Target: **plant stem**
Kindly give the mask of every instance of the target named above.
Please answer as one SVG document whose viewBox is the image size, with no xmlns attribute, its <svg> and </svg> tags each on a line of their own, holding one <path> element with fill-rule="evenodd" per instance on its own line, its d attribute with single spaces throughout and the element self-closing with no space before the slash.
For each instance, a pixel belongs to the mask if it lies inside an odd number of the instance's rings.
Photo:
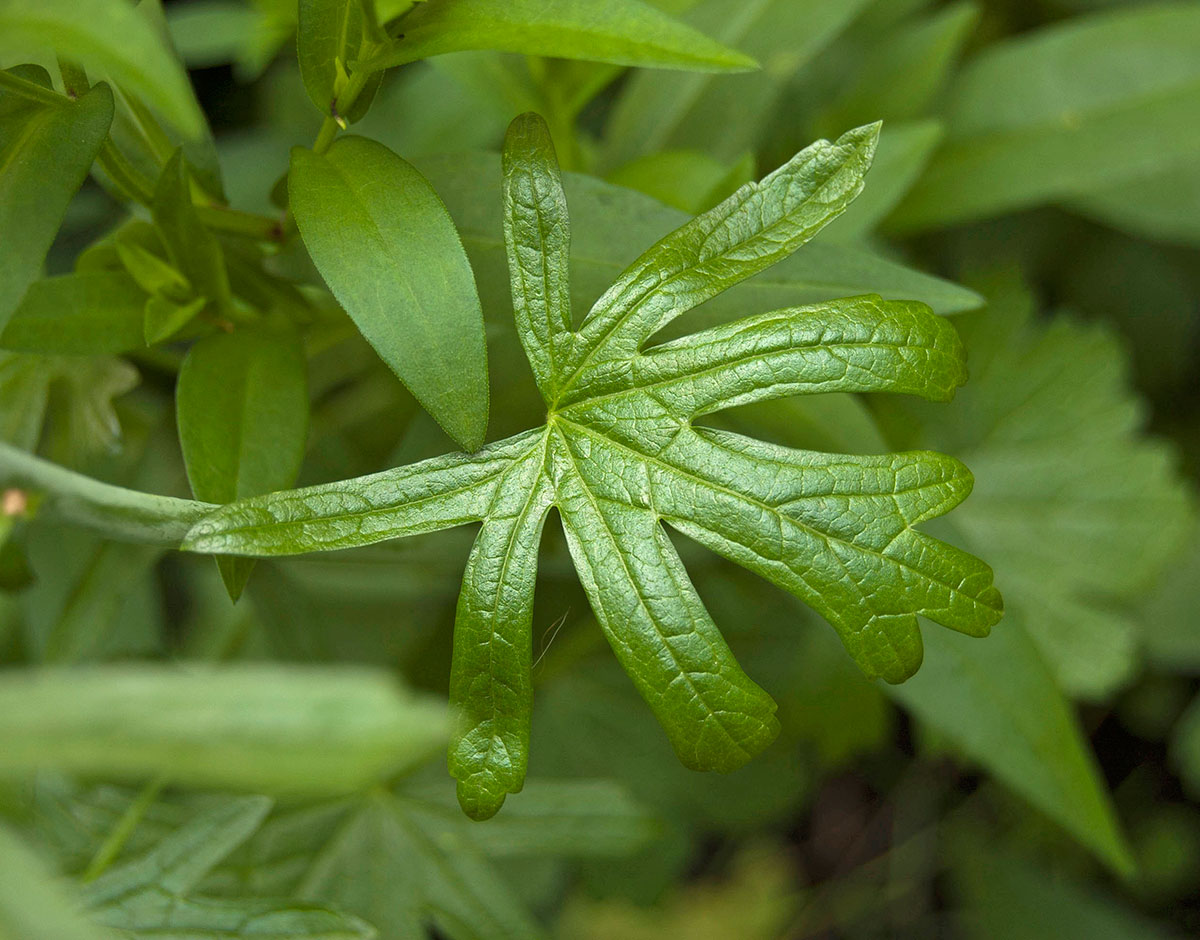
<svg viewBox="0 0 1200 940">
<path fill-rule="evenodd" d="M 118 149 L 110 136 L 105 141 L 96 160 L 112 182 L 126 198 L 149 207 L 153 199 L 154 186 Z"/>
<path fill-rule="evenodd" d="M 197 206 L 196 211 L 202 223 L 210 229 L 251 237 L 261 241 L 282 241 L 284 232 L 282 222 L 277 218 L 246 212 L 221 205 Z"/>
<path fill-rule="evenodd" d="M 100 876 L 119 855 L 130 837 L 147 812 L 157 799 L 166 783 L 166 776 L 160 775 L 148 783 L 122 816 L 99 848 L 80 878 L 83 883 L 91 882 Z"/>
<path fill-rule="evenodd" d="M 193 524 L 216 507 L 206 503 L 144 493 L 101 482 L 46 461 L 10 445 L 0 442 L 0 489 L 15 488 L 32 491 L 43 496 L 37 509 L 52 516 L 99 532 L 118 540 L 177 547 Z"/>
</svg>

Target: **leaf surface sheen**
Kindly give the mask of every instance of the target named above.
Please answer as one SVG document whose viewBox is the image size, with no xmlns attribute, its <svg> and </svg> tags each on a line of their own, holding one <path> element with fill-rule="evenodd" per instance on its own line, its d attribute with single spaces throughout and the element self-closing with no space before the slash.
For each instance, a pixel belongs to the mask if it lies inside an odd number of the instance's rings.
<svg viewBox="0 0 1200 940">
<path fill-rule="evenodd" d="M 843 391 L 895 391 L 945 401 L 965 379 L 964 352 L 953 329 L 922 304 L 858 297 L 748 317 L 643 350 L 650 338 L 679 315 L 787 256 L 843 211 L 860 190 L 878 138 L 878 126 L 858 128 L 833 143 L 820 140 L 761 182 L 746 185 L 720 205 L 662 239 L 631 265 L 574 331 L 569 315 L 566 207 L 549 133 L 537 115 L 524 115 L 510 129 L 504 165 L 505 231 L 518 331 L 548 408 L 547 426 L 487 446 L 473 455 L 450 455 L 363 478 L 230 504 L 194 526 L 184 546 L 214 553 L 277 555 L 351 546 L 473 522 L 483 523 L 466 569 L 456 627 L 451 696 L 459 717 L 449 756 L 463 808 L 476 819 L 491 816 L 524 781 L 532 697 L 529 672 L 537 546 L 545 516 L 557 507 L 576 569 L 612 648 L 688 768 L 731 771 L 762 751 L 778 733 L 774 702 L 740 668 L 692 583 L 663 523 L 803 599 L 829 620 L 865 673 L 896 683 L 910 677 L 922 661 L 918 614 L 966 634 L 984 636 L 1000 616 L 1001 602 L 986 564 L 913 529 L 959 504 L 972 488 L 969 471 L 954 459 L 930 452 L 852 457 L 789 449 L 693 424 L 694 419 L 728 407 L 797 394 Z"/>
</svg>

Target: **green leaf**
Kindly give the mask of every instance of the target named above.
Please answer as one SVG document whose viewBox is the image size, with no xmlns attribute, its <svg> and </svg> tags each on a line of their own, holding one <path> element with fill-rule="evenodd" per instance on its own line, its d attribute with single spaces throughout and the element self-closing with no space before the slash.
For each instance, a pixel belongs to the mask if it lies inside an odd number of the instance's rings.
<svg viewBox="0 0 1200 940">
<path fill-rule="evenodd" d="M 488 415 L 487 356 L 481 309 L 471 269 L 454 225 L 436 193 L 412 166 L 381 145 L 357 136 L 339 139 L 324 155 L 299 148 L 293 151 L 289 185 L 290 205 L 309 253 L 333 293 L 380 356 L 453 439 L 469 451 L 483 444 Z"/>
<path fill-rule="evenodd" d="M 618 65 L 714 71 L 737 71 L 755 67 L 756 61 L 713 40 L 638 0 L 458 0 L 421 4 L 404 19 L 403 36 L 392 48 L 362 65 L 372 71 L 456 51 L 486 49 L 568 59 L 581 59 Z"/>
<path fill-rule="evenodd" d="M 945 401 L 965 378 L 962 349 L 952 328 L 922 305 L 864 297 L 748 317 L 642 351 L 643 345 L 674 318 L 788 255 L 836 217 L 861 189 L 878 131 L 874 126 L 852 131 L 835 143 L 818 142 L 771 175 L 660 240 L 619 277 L 575 332 L 565 318 L 566 219 L 546 133 L 533 117 L 514 122 L 507 148 L 506 225 L 518 327 L 540 388 L 553 390 L 547 424 L 467 455 L 451 455 L 366 477 L 233 503 L 194 526 L 183 547 L 204 553 L 281 555 L 352 546 L 482 521 L 461 593 L 452 685 L 462 710 L 450 759 L 463 807 L 474 816 L 488 816 L 522 783 L 529 718 L 530 617 L 537 533 L 550 506 L 558 508 L 576 569 L 611 647 L 660 721 L 682 762 L 695 769 L 734 770 L 763 749 L 778 733 L 774 703 L 741 669 L 700 600 L 662 523 L 789 590 L 826 616 L 867 674 L 902 682 L 922 661 L 918 615 L 980 637 L 1000 618 L 1001 601 L 984 563 L 916 531 L 916 524 L 946 512 L 968 495 L 972 478 L 957 460 L 926 452 L 859 458 L 793 450 L 694 425 L 693 419 L 732 406 L 798 394 L 838 391 L 897 391 Z"/>
<path fill-rule="evenodd" d="M 193 494 L 204 502 L 222 503 L 284 489 L 294 484 L 303 459 L 308 427 L 308 399 L 305 356 L 296 333 L 267 333 L 240 329 L 233 333 L 212 335 L 194 344 L 183 362 L 176 388 L 176 415 L 184 461 Z M 250 563 L 236 559 L 218 559 L 230 596 L 236 601 L 249 577 Z"/>
<path fill-rule="evenodd" d="M 5 827 L 0 826 L 0 937 L 13 940 L 103 940 L 108 934 L 88 921 L 80 911 L 81 905 L 65 886 L 58 883 L 40 858 Z"/>
<path fill-rule="evenodd" d="M 300 0 L 297 39 L 301 76 L 309 96 L 322 114 L 338 116 L 353 122 L 364 113 L 379 86 L 378 79 L 356 98 L 350 114 L 338 115 L 335 102 L 347 85 L 350 73 L 357 68 L 357 61 L 372 45 L 369 36 L 371 25 L 361 0 Z"/>
<path fill-rule="evenodd" d="M 972 367 L 972 381 L 952 406 L 934 411 L 915 403 L 888 402 L 886 407 L 903 415 L 904 444 L 949 449 L 970 463 L 977 480 L 973 499 L 950 523 L 969 549 L 986 552 L 1002 580 L 1010 606 L 1023 613 L 1029 631 L 1065 689 L 1072 695 L 1098 700 L 1130 679 L 1137 665 L 1137 628 L 1121 602 L 1134 599 L 1168 567 L 1187 536 L 1193 515 L 1191 500 L 1175 473 L 1173 455 L 1165 445 L 1139 436 L 1142 408 L 1127 386 L 1123 351 L 1109 330 L 1060 318 L 1047 322 L 1036 321 L 1033 300 L 1020 285 L 1004 278 L 990 285 L 991 307 L 960 320 Z"/>
<path fill-rule="evenodd" d="M 641 191 L 668 205 L 693 214 L 704 211 L 721 201 L 742 185 L 753 178 L 754 159 L 750 154 L 731 167 L 704 153 L 686 150 L 656 152 L 637 159 L 608 174 L 607 178 L 611 182 Z"/>
<path fill-rule="evenodd" d="M 32 282 L 38 278 L 45 257 L 62 222 L 67 206 L 87 176 L 106 136 L 113 116 L 113 97 L 107 86 L 98 86 L 75 102 L 64 98 L 60 103 L 40 105 L 0 118 L 0 243 L 5 247 L 0 255 L 0 330 L 4 326 Z M 24 3 L 0 7 L 0 54 L 8 37 L 7 15 Z"/>
<path fill-rule="evenodd" d="M 0 771 L 10 774 L 44 767 L 124 778 L 165 774 L 174 782 L 277 792 L 340 793 L 368 785 L 383 776 L 423 761 L 445 741 L 446 723 L 442 709 L 401 691 L 389 677 L 377 671 L 348 667 L 321 669 L 279 666 L 244 666 L 188 671 L 146 666 L 0 673 Z"/>
<path fill-rule="evenodd" d="M 604 164 L 612 167 L 663 149 L 692 149 L 710 153 L 725 161 L 733 161 L 744 151 L 755 148 L 763 122 L 786 77 L 799 68 L 842 31 L 867 4 L 867 0 L 745 0 L 733 7 L 725 0 L 708 0 L 687 13 L 686 20 L 697 28 L 760 59 L 764 68 L 752 74 L 718 78 L 704 75 L 639 73 L 632 76 L 616 104 L 605 134 Z"/>
<path fill-rule="evenodd" d="M 720 323 L 751 309 L 810 303 L 871 292 L 892 299 L 915 299 L 929 304 L 938 314 L 952 314 L 979 307 L 983 300 L 973 291 L 917 271 L 860 248 L 828 243 L 823 233 L 820 240 L 724 294 L 710 300 L 690 315 L 696 327 Z M 588 176 L 568 173 L 564 175 L 564 187 L 572 209 L 571 268 L 572 309 L 577 318 L 582 317 L 594 301 L 636 257 L 638 245 L 651 244 L 691 218 L 647 196 Z M 419 167 L 444 196 L 477 272 L 485 310 L 504 309 L 509 305 L 504 244 L 499 237 L 503 223 L 495 195 L 495 182 L 502 172 L 496 157 L 485 154 L 471 154 L 422 160 Z M 488 292 L 491 284 L 504 284 L 504 291 Z"/>
<path fill-rule="evenodd" d="M 127 0 L 90 0 L 85 13 L 74 0 L 7 0 L 0 9 L 0 56 L 26 58 L 47 47 L 59 55 L 112 80 L 118 87 L 145 99 L 187 136 L 195 139 L 203 134 L 204 120 L 184 71 L 161 34 Z"/>
<path fill-rule="evenodd" d="M 223 313 L 231 306 L 229 281 L 222 249 L 215 236 L 200 221 L 193 203 L 190 176 L 182 150 L 177 150 L 164 168 L 156 187 L 151 208 L 154 219 L 172 264 L 187 280 L 196 296 L 205 298 Z"/>
<path fill-rule="evenodd" d="M 886 690 L 900 704 L 950 740 L 959 750 L 1067 830 L 1118 873 L 1132 872 L 1133 861 L 1099 769 L 1074 713 L 1027 631 L 1028 617 L 1019 611 L 1010 611 L 1003 627 L 992 634 L 987 643 L 973 643 L 944 631 L 928 634 L 925 665 L 910 682 Z"/>
<path fill-rule="evenodd" d="M 1080 17 L 992 46 L 966 67 L 950 88 L 947 115 L 947 142 L 920 182 L 892 217 L 895 228 L 906 230 L 929 228 L 1021 209 L 1049 201 L 1077 198 L 1200 158 L 1200 12 L 1192 3 L 1162 3 Z"/>
<path fill-rule="evenodd" d="M 1200 172 L 1195 158 L 1188 158 L 1176 166 L 1139 178 L 1098 189 L 1070 202 L 1069 206 L 1080 213 L 1118 227 L 1137 236 L 1195 247 L 1200 245 Z"/>
<path fill-rule="evenodd" d="M 97 921 L 130 937 L 160 940 L 196 940 L 200 938 L 251 937 L 275 940 L 368 940 L 376 936 L 375 930 L 358 919 L 315 905 L 305 905 L 287 900 L 194 898 L 189 895 L 202 878 L 258 829 L 272 804 L 266 797 L 248 797 L 220 801 L 165 838 L 148 853 L 104 874 L 88 886 L 85 893 Z"/>
<path fill-rule="evenodd" d="M 143 311 L 147 296 L 132 277 L 121 271 L 96 271 L 52 277 L 34 282 L 0 335 L 0 348 L 51 355 L 91 355 L 116 354 L 143 347 Z"/>
</svg>

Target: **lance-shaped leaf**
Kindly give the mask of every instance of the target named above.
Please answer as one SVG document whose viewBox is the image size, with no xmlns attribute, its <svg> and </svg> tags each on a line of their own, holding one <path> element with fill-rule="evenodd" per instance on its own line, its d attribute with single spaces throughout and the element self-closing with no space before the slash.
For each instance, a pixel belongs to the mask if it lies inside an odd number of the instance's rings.
<svg viewBox="0 0 1200 940">
<path fill-rule="evenodd" d="M 113 114 L 113 97 L 107 86 L 101 84 L 76 101 L 63 98 L 61 102 L 42 104 L 0 117 L 0 250 L 0 329 L 14 312 L 30 284 L 37 278 L 46 255 L 64 217 L 67 206 L 86 177 L 109 130 Z M 3 14 L 0 10 L 0 34 L 4 33 Z M 0 95 L 0 101 L 14 96 Z"/>
<path fill-rule="evenodd" d="M 372 69 L 399 65 L 442 54 L 464 50 L 483 49 L 610 63 L 618 65 L 718 71 L 742 71 L 756 67 L 754 60 L 711 39 L 700 32 L 638 0 L 446 0 L 421 4 L 404 20 L 403 37 L 392 47 L 366 64 Z"/>
<path fill-rule="evenodd" d="M 294 149 L 288 181 L 290 204 L 307 249 L 326 283 L 370 344 L 419 401 L 458 444 L 473 451 L 483 443 L 488 413 L 487 357 L 482 312 L 471 268 L 454 225 L 437 194 L 412 166 L 382 145 L 360 137 L 345 137 L 321 155 L 301 148 Z"/>
<path fill-rule="evenodd" d="M 548 137 L 535 117 L 514 122 L 506 153 L 506 231 L 518 328 L 549 409 L 547 425 L 468 455 L 452 455 L 373 476 L 235 503 L 200 521 L 184 543 L 192 551 L 278 555 L 351 546 L 483 520 L 460 596 L 452 684 L 461 722 L 449 755 L 462 806 L 475 817 L 488 816 L 523 783 L 529 716 L 529 655 L 537 540 L 547 509 L 557 507 L 577 571 L 609 643 L 688 767 L 732 771 L 764 748 L 778 731 L 774 702 L 741 670 L 690 580 L 663 523 L 801 597 L 829 620 L 865 673 L 898 683 L 922 662 L 918 615 L 970 635 L 983 636 L 1000 617 L 1001 602 L 983 562 L 916 531 L 915 525 L 950 510 L 971 491 L 971 474 L 953 458 L 927 452 L 861 457 L 793 450 L 694 425 L 694 419 L 720 409 L 789 395 L 838 391 L 899 392 L 944 402 L 965 379 L 964 352 L 953 329 L 922 304 L 863 297 L 753 316 L 642 351 L 653 334 L 682 313 L 781 259 L 839 214 L 861 188 L 878 132 L 870 126 L 813 146 L 760 183 L 745 186 L 716 208 L 664 238 L 622 274 L 575 333 L 565 315 L 566 215 Z"/>
<path fill-rule="evenodd" d="M 358 59 L 371 31 L 370 11 L 364 6 L 363 0 L 300 0 L 298 8 L 297 44 L 301 76 L 310 98 L 321 112 L 355 122 L 365 113 L 380 85 L 383 75 L 382 71 L 375 72 L 368 80 L 368 85 L 357 96 L 348 114 L 342 115 L 335 110 L 337 97 L 347 87 L 351 65 Z"/>
</svg>

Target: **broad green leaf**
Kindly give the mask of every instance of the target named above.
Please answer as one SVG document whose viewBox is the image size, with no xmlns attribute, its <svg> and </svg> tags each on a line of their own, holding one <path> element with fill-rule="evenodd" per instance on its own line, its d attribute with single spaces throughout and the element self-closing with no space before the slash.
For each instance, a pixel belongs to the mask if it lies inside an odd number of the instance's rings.
<svg viewBox="0 0 1200 940">
<path fill-rule="evenodd" d="M 887 689 L 889 694 L 918 718 L 938 731 L 969 759 L 977 763 L 1056 822 L 1120 874 L 1132 871 L 1133 862 L 1099 769 L 1073 710 L 1026 630 L 1027 614 L 1013 610 L 986 643 L 973 643 L 944 631 L 928 634 L 925 662 L 920 672 L 907 683 Z"/>
<path fill-rule="evenodd" d="M 967 65 L 949 92 L 946 144 L 891 220 L 898 229 L 908 230 L 936 227 L 1053 201 L 1077 198 L 1200 158 L 1200 9 L 1194 3 L 1160 3 L 1073 19 L 993 46 Z"/>
<path fill-rule="evenodd" d="M 113 97 L 107 86 L 98 86 L 75 102 L 64 97 L 60 103 L 38 105 L 0 118 L 0 242 L 4 247 L 0 255 L 0 330 L 16 309 L 30 284 L 38 278 L 45 256 L 61 224 L 69 202 L 84 181 L 107 134 L 113 115 Z M 8 37 L 7 14 L 15 8 L 11 3 L 0 8 L 0 53 Z M 11 93 L 0 93 L 0 100 L 6 100 Z M 16 11 L 25 5 L 17 2 Z"/>
<path fill-rule="evenodd" d="M 489 816 L 522 781 L 529 716 L 528 671 L 534 553 L 542 520 L 553 505 L 559 512 L 576 570 L 613 650 L 663 726 L 682 762 L 695 769 L 734 770 L 766 747 L 778 732 L 774 703 L 739 667 L 689 579 L 663 523 L 797 595 L 831 622 L 864 672 L 898 683 L 913 674 L 922 660 L 918 616 L 982 637 L 1000 617 L 1001 603 L 985 564 L 913 528 L 957 505 L 970 492 L 971 476 L 955 459 L 925 452 L 859 458 L 792 450 L 692 424 L 694 419 L 725 408 L 792 395 L 839 391 L 895 391 L 946 401 L 965 378 L 964 355 L 953 329 L 923 305 L 862 297 L 760 314 L 642 350 L 651 337 L 678 316 L 787 256 L 839 214 L 860 191 L 878 132 L 873 126 L 852 131 L 835 143 L 818 142 L 761 182 L 748 184 L 714 209 L 661 239 L 621 275 L 575 332 L 567 330 L 562 286 L 568 243 L 552 152 L 534 117 L 515 121 L 507 147 L 506 227 L 519 331 L 540 388 L 552 390 L 547 426 L 492 444 L 473 455 L 450 455 L 361 478 L 232 503 L 196 524 L 183 543 L 188 551 L 276 556 L 355 546 L 472 522 L 483 523 L 465 573 L 452 675 L 455 697 L 467 697 L 450 755 L 462 805 L 473 816 Z"/>
<path fill-rule="evenodd" d="M 182 670 L 144 666 L 0 673 L 0 771 L 10 774 L 44 767 L 121 777 L 167 774 L 175 782 L 274 791 L 341 792 L 368 785 L 383 775 L 420 763 L 444 742 L 446 722 L 441 708 L 403 692 L 385 674 L 361 668 L 314 668 L 275 666 L 243 666 L 212 670 Z"/>
<path fill-rule="evenodd" d="M 697 28 L 750 53 L 762 63 L 761 71 L 741 76 L 721 77 L 691 74 L 636 73 L 623 90 L 607 127 L 603 163 L 609 168 L 663 149 L 692 149 L 710 153 L 727 162 L 756 145 L 761 125 L 785 79 L 824 47 L 867 5 L 867 0 L 746 0 L 732 6 L 725 0 L 707 0 L 686 14 L 687 21 Z"/>
<path fill-rule="evenodd" d="M 188 68 L 208 68 L 229 63 L 242 58 L 248 52 L 262 27 L 263 16 L 251 5 L 233 0 L 193 0 L 185 4 L 170 4 L 165 11 L 172 42 Z"/>
<path fill-rule="evenodd" d="M 472 272 L 454 225 L 436 193 L 412 166 L 381 145 L 357 136 L 339 139 L 325 154 L 294 149 L 288 182 L 291 207 L 309 253 L 332 292 L 380 356 L 453 439 L 469 451 L 483 444 L 488 416 L 487 356 L 481 310 Z"/>
<path fill-rule="evenodd" d="M 175 58 L 161 33 L 127 0 L 89 0 L 82 6 L 75 0 L 7 0 L 0 8 L 0 56 L 30 56 L 48 47 L 58 55 L 78 63 L 150 103 L 187 136 L 195 139 L 203 134 L 204 120 L 183 68 Z"/>
<path fill-rule="evenodd" d="M 1200 244 L 1200 161 L 1192 156 L 1176 166 L 1146 176 L 1098 189 L 1068 203 L 1069 207 L 1081 213 L 1139 236 L 1195 247 Z"/>
<path fill-rule="evenodd" d="M 222 249 L 215 236 L 200 221 L 192 200 L 190 176 L 182 150 L 177 150 L 164 168 L 153 197 L 152 214 L 172 264 L 186 278 L 195 296 L 204 298 L 222 313 L 227 311 L 231 302 L 229 281 Z"/>
<path fill-rule="evenodd" d="M 193 494 L 203 502 L 222 503 L 284 489 L 294 484 L 303 458 L 308 428 L 308 400 L 305 357 L 297 334 L 290 332 L 257 332 L 241 328 L 233 333 L 208 336 L 192 346 L 181 368 L 176 388 L 176 415 L 184 461 Z M 217 560 L 231 597 L 236 601 L 249 577 L 251 561 L 225 558 Z"/>
<path fill-rule="evenodd" d="M 65 884 L 59 884 L 42 860 L 5 827 L 0 827 L 0 937 L 4 940 L 104 940 L 111 935 L 89 922 L 81 912 L 82 904 L 70 894 Z"/>
<path fill-rule="evenodd" d="M 737 71 L 755 67 L 755 61 L 637 0 L 451 0 L 447 2 L 421 3 L 404 19 L 403 35 L 392 48 L 364 63 L 364 69 L 383 69 L 454 51 L 487 49 L 569 59 L 581 59 L 618 65 L 715 71 Z"/>
<path fill-rule="evenodd" d="M 34 281 L 0 335 L 0 347 L 11 350 L 52 355 L 91 355 L 120 353 L 143 347 L 143 311 L 147 297 L 135 280 L 121 270 L 70 274 Z"/>
<path fill-rule="evenodd" d="M 299 904 L 288 900 L 195 898 L 189 895 L 204 876 L 257 830 L 271 807 L 271 801 L 261 796 L 220 801 L 168 836 L 147 853 L 108 872 L 87 886 L 84 893 L 93 908 L 92 916 L 100 923 L 118 930 L 122 936 L 160 940 L 203 940 L 230 937 L 252 937 L 267 940 L 372 940 L 377 932 L 359 919 L 315 905 Z"/>
<path fill-rule="evenodd" d="M 345 116 L 336 112 L 337 98 L 345 89 L 361 55 L 370 47 L 370 22 L 362 0 L 300 0 L 297 39 L 301 76 L 310 98 L 321 112 L 353 122 L 364 113 L 379 86 L 382 69 L 366 89 L 358 95 L 350 111 Z"/>
<path fill-rule="evenodd" d="M 973 499 L 949 522 L 970 549 L 987 552 L 1005 586 L 1010 607 L 1023 613 L 1028 630 L 1070 695 L 1101 699 L 1130 678 L 1137 664 L 1137 627 L 1120 602 L 1134 598 L 1165 570 L 1186 538 L 1193 515 L 1189 496 L 1174 472 L 1172 454 L 1161 443 L 1140 437 L 1141 406 L 1127 387 L 1123 353 L 1109 331 L 1059 318 L 1043 324 L 1035 320 L 1033 299 L 1018 285 L 1004 280 L 992 284 L 990 309 L 960 320 L 971 363 L 973 380 L 952 406 L 935 410 L 890 400 L 885 407 L 903 413 L 904 444 L 949 449 L 969 462 L 977 480 Z"/>
</svg>

